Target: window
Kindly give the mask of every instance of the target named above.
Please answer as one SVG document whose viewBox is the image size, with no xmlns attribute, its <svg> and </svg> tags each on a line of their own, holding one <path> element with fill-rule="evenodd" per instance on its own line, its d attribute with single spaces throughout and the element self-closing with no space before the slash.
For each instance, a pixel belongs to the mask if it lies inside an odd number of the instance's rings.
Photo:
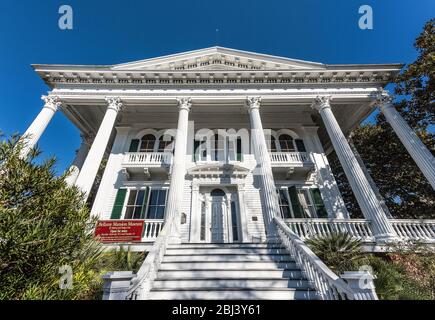
<svg viewBox="0 0 435 320">
<path fill-rule="evenodd" d="M 293 142 L 293 138 L 287 134 L 283 134 L 279 136 L 279 143 L 281 150 L 281 152 L 294 152 L 295 150 L 294 144 Z"/>
<path fill-rule="evenodd" d="M 279 198 L 280 210 L 281 214 L 284 219 L 289 218 L 327 218 L 327 213 L 318 188 L 314 188 L 291 186 L 290 187 L 280 188 L 277 190 Z"/>
<path fill-rule="evenodd" d="M 215 134 L 214 137 L 211 142 L 211 160 L 214 161 L 225 161 L 225 151 L 226 153 L 225 142 L 226 141 L 225 137 L 220 136 L 217 134 Z"/>
<path fill-rule="evenodd" d="M 291 213 L 290 206 L 286 190 L 284 189 L 278 189 L 279 201 L 281 215 L 283 219 L 292 218 Z"/>
<path fill-rule="evenodd" d="M 220 189 L 216 189 L 212 190 L 210 194 L 212 197 L 216 196 L 225 197 L 225 195 L 226 195 L 224 191 Z"/>
<path fill-rule="evenodd" d="M 173 142 L 174 138 L 171 136 L 166 136 L 164 135 L 159 138 L 158 148 L 158 152 L 172 152 L 173 147 L 171 145 Z"/>
<path fill-rule="evenodd" d="M 238 221 L 237 216 L 236 203 L 235 201 L 231 201 L 231 215 L 232 229 L 232 233 L 233 241 L 237 241 L 239 240 L 238 231 Z"/>
<path fill-rule="evenodd" d="M 144 207 L 146 204 L 146 194 L 148 190 L 135 190 L 131 189 L 129 193 L 129 195 L 127 203 L 125 212 L 124 219 L 143 219 L 143 215 L 142 215 Z"/>
<path fill-rule="evenodd" d="M 141 140 L 140 149 L 139 151 L 142 152 L 154 152 L 154 148 L 156 140 L 156 138 L 154 135 L 150 134 L 143 136 Z"/>
<path fill-rule="evenodd" d="M 163 219 L 164 217 L 166 202 L 166 198 L 167 190 L 165 189 L 154 189 L 152 190 L 151 191 L 150 196 L 147 213 L 147 219 Z"/>
<path fill-rule="evenodd" d="M 299 189 L 298 192 L 299 200 L 303 209 L 305 217 L 313 218 L 316 217 L 316 211 L 310 197 L 309 198 L 308 189 Z"/>
</svg>

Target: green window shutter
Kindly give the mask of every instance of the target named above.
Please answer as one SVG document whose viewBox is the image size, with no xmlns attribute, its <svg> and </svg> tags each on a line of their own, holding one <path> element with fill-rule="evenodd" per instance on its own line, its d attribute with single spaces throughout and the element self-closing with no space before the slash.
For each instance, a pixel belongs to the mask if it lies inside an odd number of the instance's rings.
<svg viewBox="0 0 435 320">
<path fill-rule="evenodd" d="M 294 215 L 295 218 L 304 218 L 303 209 L 299 201 L 296 188 L 295 186 L 292 186 L 288 188 L 290 199 Z"/>
<path fill-rule="evenodd" d="M 236 142 L 237 146 L 236 144 L 237 154 L 237 161 L 241 162 L 242 160 L 242 143 L 241 138 L 237 138 Z"/>
<path fill-rule="evenodd" d="M 150 190 L 150 187 L 146 187 L 145 192 L 143 205 L 142 203 L 141 218 L 141 219 L 145 219 L 147 207 L 149 194 Z"/>
<path fill-rule="evenodd" d="M 321 195 L 320 190 L 317 188 L 314 188 L 310 189 L 310 192 L 316 208 L 317 216 L 320 218 L 327 218 L 328 215 L 323 201 Z"/>
<path fill-rule="evenodd" d="M 122 212 L 123 207 L 127 191 L 127 189 L 121 188 L 122 189 L 118 189 L 114 205 L 112 210 L 111 219 L 120 219 Z"/>
<path fill-rule="evenodd" d="M 139 144 L 139 139 L 132 139 L 130 144 L 129 151 L 130 152 L 137 152 Z"/>
<path fill-rule="evenodd" d="M 197 160 L 197 155 L 196 153 L 200 151 L 198 149 L 200 145 L 200 141 L 194 140 L 194 145 L 192 157 L 192 161 L 196 162 L 198 159 Z M 199 152 L 198 155 L 199 157 Z"/>
<path fill-rule="evenodd" d="M 298 152 L 306 152 L 306 149 L 304 143 L 302 139 L 295 139 L 295 142 L 297 149 Z"/>
</svg>

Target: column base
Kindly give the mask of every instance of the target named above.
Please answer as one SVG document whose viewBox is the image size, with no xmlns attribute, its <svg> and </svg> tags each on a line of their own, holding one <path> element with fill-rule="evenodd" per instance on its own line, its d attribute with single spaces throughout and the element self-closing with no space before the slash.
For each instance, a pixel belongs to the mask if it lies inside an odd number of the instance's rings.
<svg viewBox="0 0 435 320">
<path fill-rule="evenodd" d="M 400 239 L 397 235 L 391 234 L 378 234 L 380 235 L 375 235 L 374 237 L 377 244 L 395 244 L 399 242 L 400 240 Z"/>
</svg>

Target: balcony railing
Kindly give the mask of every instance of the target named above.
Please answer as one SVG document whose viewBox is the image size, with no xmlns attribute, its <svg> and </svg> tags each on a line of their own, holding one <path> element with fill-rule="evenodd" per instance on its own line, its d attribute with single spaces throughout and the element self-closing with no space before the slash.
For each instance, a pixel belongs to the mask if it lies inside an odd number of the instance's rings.
<svg viewBox="0 0 435 320">
<path fill-rule="evenodd" d="M 297 165 L 312 164 L 310 157 L 309 157 L 308 153 L 304 152 L 271 152 L 270 154 L 272 165 L 278 165 L 282 164 L 285 165 L 292 164 Z"/>
<path fill-rule="evenodd" d="M 318 218 L 314 219 L 286 219 L 285 221 L 289 228 L 299 236 L 303 241 L 314 236 L 326 236 L 340 232 L 347 233 L 365 242 L 375 241 L 374 240 L 370 227 L 369 221 L 364 219 L 353 219 L 349 220 L 341 219 L 325 219 Z"/>
<path fill-rule="evenodd" d="M 172 162 L 172 153 L 156 152 L 129 152 L 125 154 L 123 162 L 124 165 L 139 166 L 169 166 Z"/>
<path fill-rule="evenodd" d="M 435 220 L 428 220 L 406 219 L 389 219 L 392 225 L 399 237 L 405 240 L 410 240 L 426 242 L 435 242 Z"/>
<path fill-rule="evenodd" d="M 145 242 L 155 241 L 163 227 L 164 223 L 164 219 L 146 219 L 144 223 L 143 235 L 142 236 L 142 241 Z"/>
<path fill-rule="evenodd" d="M 316 218 L 314 219 L 286 219 L 285 222 L 293 232 L 297 234 L 301 239 L 305 240 L 314 236 L 327 236 L 339 232 L 343 232 L 348 233 L 364 242 L 375 242 L 371 228 L 370 221 L 365 219 L 324 219 Z M 389 219 L 392 225 L 400 239 L 406 241 L 410 240 L 431 243 L 435 242 L 435 220 L 398 219 Z"/>
</svg>

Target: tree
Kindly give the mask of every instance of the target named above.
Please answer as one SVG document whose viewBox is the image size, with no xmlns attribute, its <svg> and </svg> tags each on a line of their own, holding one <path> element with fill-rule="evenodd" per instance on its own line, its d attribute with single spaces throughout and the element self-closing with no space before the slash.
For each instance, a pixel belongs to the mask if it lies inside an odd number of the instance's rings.
<svg viewBox="0 0 435 320">
<path fill-rule="evenodd" d="M 435 196 L 434 191 L 389 124 L 380 112 L 376 117 L 375 123 L 370 123 L 359 127 L 352 132 L 352 140 L 385 201 L 393 216 L 399 218 L 435 218 Z M 418 52 L 417 60 L 408 65 L 394 81 L 395 87 L 394 91 L 397 96 L 396 108 L 408 123 L 415 131 L 425 145 L 434 153 L 435 147 L 435 142 L 433 130 L 434 119 L 435 56 L 435 18 L 426 23 L 421 34 L 417 38 L 414 45 Z M 347 207 L 353 217 L 361 217 L 361 212 L 337 158 L 333 153 L 330 160 L 333 171 Z"/>
<path fill-rule="evenodd" d="M 0 299 L 81 299 L 90 298 L 95 290 L 101 286 L 99 271 L 93 268 L 101 254 L 100 244 L 93 237 L 94 221 L 89 218 L 89 212 L 83 201 L 83 194 L 75 187 L 69 187 L 65 181 L 66 174 L 57 177 L 54 172 L 55 159 L 51 158 L 39 164 L 35 161 L 40 154 L 39 150 L 32 150 L 27 160 L 19 157 L 20 151 L 23 147 L 23 141 L 16 136 L 0 142 Z M 61 266 L 70 266 L 72 271 L 72 288 L 59 289 L 59 283 L 69 284 L 68 275 L 64 274 L 66 280 L 62 281 Z"/>
</svg>

